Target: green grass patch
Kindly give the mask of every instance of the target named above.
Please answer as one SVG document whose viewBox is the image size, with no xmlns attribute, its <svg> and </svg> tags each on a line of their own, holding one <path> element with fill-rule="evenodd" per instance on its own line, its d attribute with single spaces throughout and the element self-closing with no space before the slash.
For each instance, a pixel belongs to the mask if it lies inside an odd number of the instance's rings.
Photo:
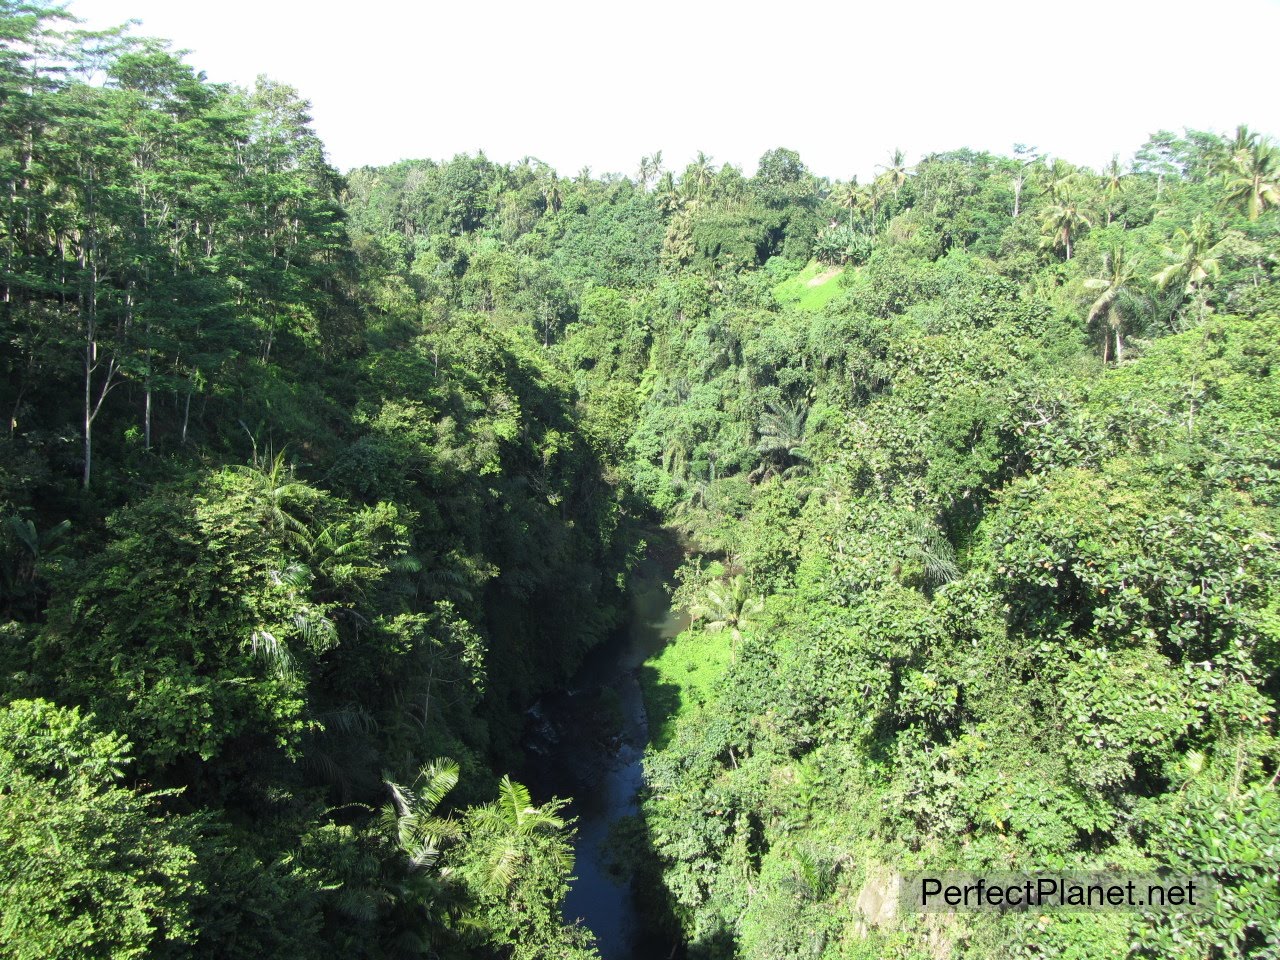
<svg viewBox="0 0 1280 960">
<path fill-rule="evenodd" d="M 684 631 L 668 643 L 660 653 L 646 661 L 640 672 L 640 681 L 648 716 L 650 740 L 659 750 L 667 746 L 681 717 L 695 713 L 710 701 L 713 684 L 726 672 L 731 660 L 731 636 L 729 632 L 709 633 L 699 629 Z"/>
<path fill-rule="evenodd" d="M 812 260 L 802 271 L 773 287 L 774 296 L 780 304 L 792 306 L 804 311 L 818 311 L 840 293 L 842 289 L 838 281 L 844 271 L 840 268 L 833 268 Z"/>
</svg>

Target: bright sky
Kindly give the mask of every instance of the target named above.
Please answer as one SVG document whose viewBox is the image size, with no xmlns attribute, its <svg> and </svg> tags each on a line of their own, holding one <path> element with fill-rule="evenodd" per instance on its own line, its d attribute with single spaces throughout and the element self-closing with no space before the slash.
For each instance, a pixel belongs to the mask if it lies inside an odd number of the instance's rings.
<svg viewBox="0 0 1280 960">
<path fill-rule="evenodd" d="M 259 72 L 295 86 L 312 102 L 316 129 L 339 169 L 412 157 L 444 158 L 481 149 L 503 163 L 532 154 L 570 176 L 586 164 L 597 175 L 610 171 L 634 174 L 641 156 L 662 149 L 666 167 L 680 169 L 699 150 L 752 171 L 760 154 L 778 145 L 795 149 L 814 172 L 836 178 L 869 174 L 899 145 L 913 162 L 925 153 L 967 146 L 1007 154 L 1016 141 L 1098 168 L 1116 151 L 1125 159 L 1156 129 L 1232 129 L 1240 121 L 1271 134 L 1280 129 L 1274 55 L 1265 52 L 1280 33 L 1280 0 L 1081 0 L 1065 5 L 1038 0 L 847 0 L 770 4 L 699 0 L 541 0 L 472 2 L 432 0 L 69 0 L 68 9 L 95 28 L 140 18 L 139 33 L 168 38 L 213 80 L 249 85 Z"/>
</svg>

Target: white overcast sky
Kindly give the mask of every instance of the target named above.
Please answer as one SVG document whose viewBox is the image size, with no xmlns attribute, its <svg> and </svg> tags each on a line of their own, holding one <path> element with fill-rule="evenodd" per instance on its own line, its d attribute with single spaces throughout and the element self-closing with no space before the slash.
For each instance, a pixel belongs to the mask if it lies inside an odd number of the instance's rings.
<svg viewBox="0 0 1280 960">
<path fill-rule="evenodd" d="M 213 80 L 249 85 L 260 72 L 297 87 L 312 104 L 316 128 L 339 169 L 412 157 L 445 158 L 482 149 L 495 161 L 537 156 L 568 176 L 588 164 L 594 173 L 635 171 L 640 156 L 662 149 L 666 166 L 679 169 L 699 150 L 752 171 L 759 154 L 778 145 L 795 149 L 814 172 L 836 178 L 868 174 L 899 145 L 913 162 L 927 152 L 965 147 L 1008 153 L 1016 141 L 1096 168 L 1118 151 L 1125 160 L 1156 129 L 1230 129 L 1242 121 L 1271 134 L 1280 130 L 1276 40 L 1280 33 L 1280 0 L 1165 0 L 1086 0 L 1062 5 L 1039 0 L 927 0 L 763 3 L 681 0 L 618 3 L 607 0 L 491 0 L 480 2 L 414 0 L 71 0 L 68 9 L 94 27 L 141 19 L 137 33 L 168 38 Z"/>
</svg>

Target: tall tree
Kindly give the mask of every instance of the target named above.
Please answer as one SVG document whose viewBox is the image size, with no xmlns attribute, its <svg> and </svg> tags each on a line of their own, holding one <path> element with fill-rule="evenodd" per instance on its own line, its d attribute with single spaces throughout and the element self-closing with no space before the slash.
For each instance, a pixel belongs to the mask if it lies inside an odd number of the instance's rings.
<svg viewBox="0 0 1280 960">
<path fill-rule="evenodd" d="M 1255 220 L 1270 207 L 1280 205 L 1280 152 L 1272 142 L 1255 136 L 1233 152 L 1232 161 L 1233 175 L 1228 175 L 1226 184 L 1228 201 L 1241 206 L 1251 221 Z"/>
<path fill-rule="evenodd" d="M 697 156 L 686 168 L 680 182 L 682 192 L 687 199 L 701 200 L 709 190 L 714 180 L 715 170 L 711 157 L 702 151 L 698 151 Z"/>
<path fill-rule="evenodd" d="M 1128 188 L 1128 183 L 1123 169 L 1120 164 L 1118 155 L 1113 154 L 1112 158 L 1103 173 L 1103 180 L 1102 191 L 1106 207 L 1107 227 L 1111 224 L 1116 203 L 1124 194 Z"/>
<path fill-rule="evenodd" d="M 1046 248 L 1064 250 L 1066 261 L 1072 258 L 1074 241 L 1080 232 L 1093 225 L 1082 209 L 1078 200 L 1073 197 L 1063 196 L 1060 200 L 1048 209 L 1042 225 L 1046 235 L 1042 243 Z"/>
<path fill-rule="evenodd" d="M 1096 297 L 1090 306 L 1086 321 L 1091 327 L 1100 321 L 1105 324 L 1102 335 L 1104 365 L 1109 359 L 1110 345 L 1114 343 L 1116 363 L 1124 360 L 1124 335 L 1127 321 L 1138 312 L 1135 287 L 1136 269 L 1131 257 L 1122 245 L 1114 245 L 1104 256 L 1104 269 L 1101 277 L 1087 279 L 1084 283 L 1085 289 L 1096 292 Z"/>
<path fill-rule="evenodd" d="M 1015 219 L 1019 216 L 1021 195 L 1026 183 L 1029 168 L 1036 163 L 1039 157 L 1035 147 L 1019 143 L 1014 145 L 1015 164 L 1016 164 L 1013 182 L 1014 194 L 1014 204 L 1012 215 Z"/>
<path fill-rule="evenodd" d="M 1177 302 L 1177 308 L 1192 298 L 1198 302 L 1200 316 L 1204 315 L 1205 303 L 1205 290 L 1221 272 L 1222 241 L 1217 238 L 1209 221 L 1202 216 L 1197 216 L 1189 229 L 1177 228 L 1173 244 L 1164 248 L 1165 255 L 1171 262 L 1152 277 L 1160 290 L 1171 289 L 1180 291 L 1181 297 Z"/>
<path fill-rule="evenodd" d="M 652 183 L 658 180 L 663 171 L 663 164 L 662 151 L 658 150 L 651 155 L 642 156 L 638 172 L 638 182 L 643 191 L 648 192 Z"/>
<path fill-rule="evenodd" d="M 849 182 L 839 184 L 832 190 L 831 199 L 836 205 L 847 212 L 849 217 L 848 225 L 852 229 L 854 225 L 855 214 L 861 209 L 865 201 L 865 195 L 857 183 L 856 175 Z"/>
</svg>

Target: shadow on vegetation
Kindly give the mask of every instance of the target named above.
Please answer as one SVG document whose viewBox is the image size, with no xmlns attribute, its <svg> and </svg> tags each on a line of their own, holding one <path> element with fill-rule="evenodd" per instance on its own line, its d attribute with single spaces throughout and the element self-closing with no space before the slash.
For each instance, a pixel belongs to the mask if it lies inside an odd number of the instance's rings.
<svg viewBox="0 0 1280 960">
<path fill-rule="evenodd" d="M 572 796 L 571 814 L 576 817 L 575 878 L 564 905 L 566 920 L 583 922 L 593 933 L 604 960 L 627 960 L 686 956 L 679 925 L 662 882 L 661 866 L 640 810 L 639 799 L 643 786 L 643 757 L 651 733 L 645 698 L 657 695 L 663 711 L 675 712 L 681 704 L 678 686 L 658 683 L 646 663 L 684 626 L 685 621 L 671 612 L 667 585 L 684 554 L 681 546 L 667 531 L 646 531 L 647 549 L 631 578 L 629 619 L 605 644 L 590 652 L 564 691 L 543 697 L 528 713 L 524 748 L 530 761 L 524 775 L 537 799 Z"/>
</svg>

